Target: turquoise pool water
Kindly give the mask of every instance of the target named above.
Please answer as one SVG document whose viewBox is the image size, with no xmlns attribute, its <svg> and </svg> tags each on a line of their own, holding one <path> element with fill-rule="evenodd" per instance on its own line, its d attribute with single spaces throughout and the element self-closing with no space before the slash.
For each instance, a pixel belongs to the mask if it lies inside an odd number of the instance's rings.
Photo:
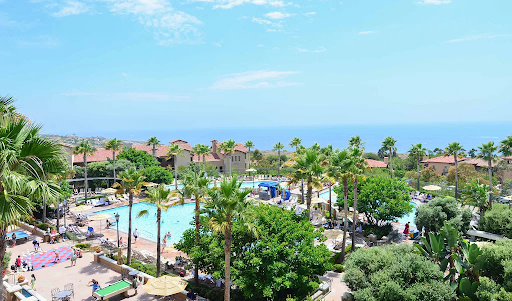
<svg viewBox="0 0 512 301">
<path fill-rule="evenodd" d="M 414 207 L 412 212 L 409 214 L 399 219 L 398 220 L 399 223 L 405 224 L 408 222 L 409 222 L 411 226 L 416 227 L 414 222 L 416 214 L 416 210 L 417 206 L 416 203 L 412 202 L 410 202 L 413 206 Z"/>
<path fill-rule="evenodd" d="M 327 200 L 329 200 L 329 191 L 325 191 L 327 192 L 324 192 L 320 194 L 320 198 Z M 336 204 L 337 197 L 332 189 L 331 197 L 332 203 L 335 204 Z"/>
<path fill-rule="evenodd" d="M 253 182 L 243 182 L 241 186 L 241 188 L 253 188 Z M 259 184 L 265 182 L 269 182 L 267 181 L 255 181 L 254 183 L 254 187 L 257 188 Z M 166 188 L 170 189 L 174 189 L 175 187 L 175 185 L 173 184 L 171 185 L 167 185 Z M 182 184 L 178 184 L 178 189 L 182 189 L 184 185 Z M 214 183 L 210 183 L 209 187 L 214 187 Z M 217 180 L 217 186 L 221 184 L 218 181 Z"/>
<path fill-rule="evenodd" d="M 170 209 L 162 212 L 161 234 L 162 238 L 168 231 L 172 234 L 171 239 L 168 238 L 168 243 L 175 243 L 179 241 L 184 231 L 194 227 L 190 224 L 193 219 L 195 204 L 191 203 L 168 208 Z M 156 214 L 156 205 L 141 202 L 133 205 L 132 212 L 132 230 L 133 232 L 137 227 L 140 237 L 156 242 L 157 233 Z M 112 215 L 111 221 L 116 219 L 114 216 L 117 212 L 120 216 L 119 225 L 119 230 L 128 233 L 128 224 L 129 206 L 121 206 L 121 207 L 109 209 L 97 212 L 97 213 L 108 214 Z M 148 210 L 149 214 L 143 217 L 139 218 L 137 216 L 141 210 Z M 123 235 L 124 242 L 126 240 L 126 234 Z"/>
</svg>

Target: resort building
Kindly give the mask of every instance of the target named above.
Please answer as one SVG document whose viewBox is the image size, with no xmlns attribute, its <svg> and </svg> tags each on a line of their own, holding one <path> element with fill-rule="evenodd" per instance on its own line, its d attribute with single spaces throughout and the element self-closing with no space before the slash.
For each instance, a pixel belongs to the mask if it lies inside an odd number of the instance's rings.
<svg viewBox="0 0 512 301">
<path fill-rule="evenodd" d="M 424 159 L 424 160 L 420 162 L 423 163 L 425 168 L 430 166 L 431 167 L 432 167 L 435 172 L 442 175 L 446 175 L 448 172 L 450 167 L 454 165 L 455 161 L 453 156 L 440 156 L 438 157 Z M 466 160 L 466 158 L 458 158 L 457 162 L 462 162 Z"/>
<path fill-rule="evenodd" d="M 113 156 L 111 155 L 113 155 L 111 150 L 107 150 L 103 148 L 99 148 L 91 155 L 87 155 L 87 163 L 107 161 L 108 159 L 112 160 Z M 79 154 L 77 155 L 73 155 L 73 160 L 72 158 L 73 165 L 84 166 L 83 154 Z"/>
<path fill-rule="evenodd" d="M 371 159 L 365 159 L 365 160 L 370 168 L 387 168 L 388 164 L 387 159 L 389 158 L 385 157 L 384 160 L 384 161 L 385 162 Z"/>
<path fill-rule="evenodd" d="M 185 167 L 189 165 L 192 160 L 192 146 L 186 141 L 178 139 L 174 140 L 170 141 L 170 144 L 178 144 L 182 150 L 181 154 L 173 158 L 168 158 L 169 145 L 161 145 L 156 147 L 156 153 L 155 151 L 156 158 L 160 163 L 162 167 L 168 167 L 172 169 L 174 168 L 174 160 L 176 160 L 176 168 L 179 168 L 181 166 Z M 144 144 L 131 146 L 137 150 L 142 150 L 147 152 L 148 154 L 153 155 L 153 146 Z"/>
</svg>

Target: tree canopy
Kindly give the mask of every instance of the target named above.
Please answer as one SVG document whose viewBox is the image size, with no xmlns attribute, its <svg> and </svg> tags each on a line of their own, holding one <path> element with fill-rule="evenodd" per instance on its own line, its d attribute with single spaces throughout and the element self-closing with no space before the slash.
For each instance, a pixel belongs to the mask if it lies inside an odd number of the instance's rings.
<svg viewBox="0 0 512 301">
<path fill-rule="evenodd" d="M 296 215 L 293 211 L 289 211 L 273 206 L 256 206 L 254 210 L 255 216 L 253 223 L 258 233 L 258 238 L 248 232 L 246 227 L 242 226 L 235 220 L 233 227 L 232 244 L 231 270 L 233 283 L 239 286 L 245 300 L 267 300 L 271 298 L 275 300 L 286 300 L 287 294 L 301 299 L 318 286 L 316 275 L 323 275 L 330 267 L 329 259 L 330 253 L 324 245 L 315 246 L 313 241 L 323 235 L 313 227 L 306 218 Z M 192 257 L 198 268 L 219 278 L 223 276 L 224 262 L 223 235 L 213 232 L 203 218 L 201 228 L 200 243 L 196 246 L 194 229 L 185 231 L 182 240 L 176 245 L 177 249 L 185 252 Z"/>
<path fill-rule="evenodd" d="M 163 167 L 159 166 L 151 166 L 142 170 L 143 175 L 144 175 L 147 182 L 151 182 L 161 184 L 171 184 L 174 177 L 173 176 L 171 172 L 167 169 Z"/>
<path fill-rule="evenodd" d="M 439 197 L 429 202 L 418 207 L 417 210 L 415 221 L 416 226 L 420 229 L 424 228 L 429 232 L 439 233 L 445 222 L 447 222 L 452 226 L 464 233 L 468 231 L 472 215 L 468 210 L 463 210 L 459 209 L 459 204 L 453 197 L 447 197 L 441 198 Z"/>
<path fill-rule="evenodd" d="M 127 148 L 122 151 L 121 151 L 117 157 L 117 159 L 125 159 L 135 164 L 137 168 L 141 169 L 144 168 L 152 166 L 159 166 L 160 164 L 156 159 L 146 152 L 142 150 L 137 150 L 134 148 Z"/>
<path fill-rule="evenodd" d="M 377 225 L 387 221 L 393 221 L 406 215 L 413 211 L 413 205 L 410 204 L 410 198 L 409 193 L 410 189 L 404 181 L 382 177 L 369 177 L 358 182 L 358 195 L 357 210 L 365 215 L 369 223 L 373 225 Z M 351 188 L 349 188 L 348 199 L 348 205 L 353 207 L 353 193 L 350 193 Z M 343 187 L 338 186 L 333 189 L 339 196 L 343 195 Z M 343 206 L 341 197 L 338 197 L 338 205 Z"/>
</svg>

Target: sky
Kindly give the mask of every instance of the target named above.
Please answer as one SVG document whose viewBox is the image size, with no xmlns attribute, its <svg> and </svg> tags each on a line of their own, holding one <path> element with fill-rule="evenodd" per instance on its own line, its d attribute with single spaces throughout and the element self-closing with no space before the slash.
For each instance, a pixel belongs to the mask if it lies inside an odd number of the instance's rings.
<svg viewBox="0 0 512 301">
<path fill-rule="evenodd" d="M 510 123 L 510 106 L 512 102 L 512 0 L 308 0 L 24 0 L 0 0 L 0 95 L 15 96 L 20 111 L 44 126 L 45 132 L 59 134 L 124 130 L 161 130 L 276 127 L 283 126 L 318 126 L 477 122 Z"/>
</svg>

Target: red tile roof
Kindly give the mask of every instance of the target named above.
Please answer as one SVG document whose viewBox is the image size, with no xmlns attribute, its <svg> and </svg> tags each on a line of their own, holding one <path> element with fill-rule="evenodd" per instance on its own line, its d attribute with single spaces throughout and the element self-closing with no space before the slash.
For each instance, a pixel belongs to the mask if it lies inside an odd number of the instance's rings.
<svg viewBox="0 0 512 301">
<path fill-rule="evenodd" d="M 479 158 L 465 158 L 467 159 L 463 162 L 465 163 L 473 165 L 479 167 L 488 167 L 488 163 L 486 160 Z M 496 166 L 497 161 L 493 161 L 491 165 L 492 167 Z"/>
<path fill-rule="evenodd" d="M 452 156 L 441 156 L 437 157 L 431 158 L 421 161 L 423 163 L 437 163 L 454 164 L 455 162 L 454 157 Z M 456 161 L 460 162 L 465 160 L 465 158 L 458 158 L 458 160 Z"/>
<path fill-rule="evenodd" d="M 205 156 L 205 161 L 208 162 L 218 161 L 222 161 L 218 154 L 211 153 Z M 194 163 L 198 161 L 198 156 L 196 155 L 194 155 L 192 159 Z M 202 163 L 202 156 L 200 156 L 200 160 Z"/>
<path fill-rule="evenodd" d="M 169 151 L 169 145 L 161 145 L 156 147 L 156 156 L 159 157 L 167 157 L 168 149 Z M 147 152 L 148 154 L 153 155 L 153 146 L 151 145 L 140 144 L 138 145 L 133 145 L 131 146 L 137 150 L 142 150 Z M 190 151 L 192 151 L 192 147 L 190 145 L 182 143 L 175 143 L 177 144 L 183 149 Z"/>
<path fill-rule="evenodd" d="M 244 145 L 243 143 L 237 143 L 237 145 L 235 147 L 235 151 L 239 151 L 244 153 L 248 153 L 249 151 Z M 219 150 L 220 143 L 217 143 L 217 147 Z M 217 140 L 213 140 L 211 141 L 215 141 Z"/>
<path fill-rule="evenodd" d="M 507 157 L 503 157 L 500 159 L 507 160 L 512 160 L 512 156 L 505 156 Z"/>
<path fill-rule="evenodd" d="M 94 162 L 107 161 L 107 158 L 112 160 L 112 151 L 110 150 L 106 150 L 103 148 L 98 148 L 96 152 L 91 156 L 87 155 L 87 163 Z M 72 155 L 74 156 L 73 161 L 75 163 L 83 163 L 83 154 L 79 154 L 77 155 Z"/>
<path fill-rule="evenodd" d="M 387 164 L 381 161 L 379 161 L 371 159 L 365 159 L 365 160 L 371 168 L 387 168 Z"/>
</svg>

